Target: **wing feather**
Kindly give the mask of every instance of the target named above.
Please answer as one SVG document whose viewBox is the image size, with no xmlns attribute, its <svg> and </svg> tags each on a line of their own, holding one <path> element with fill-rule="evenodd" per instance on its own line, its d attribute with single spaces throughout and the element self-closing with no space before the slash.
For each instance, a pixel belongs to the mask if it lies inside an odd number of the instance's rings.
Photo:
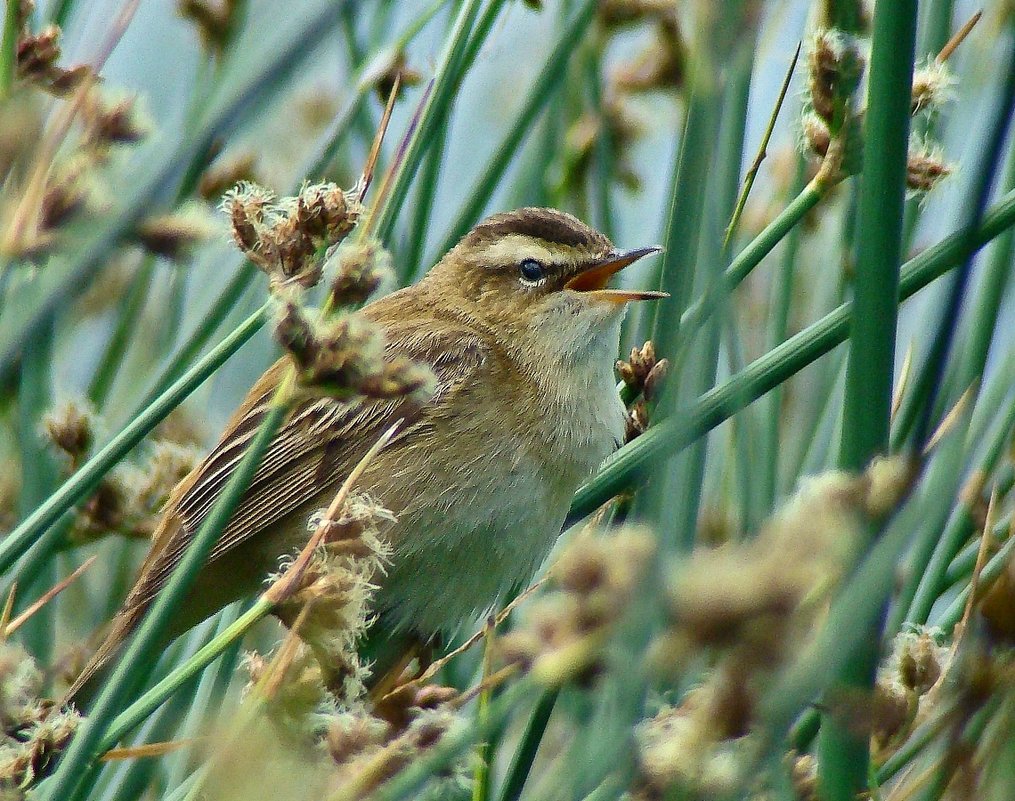
<svg viewBox="0 0 1015 801">
<path fill-rule="evenodd" d="M 402 355 L 431 365 L 438 382 L 432 399 L 422 407 L 406 398 L 383 400 L 360 398 L 350 400 L 308 399 L 293 409 L 268 449 L 259 468 L 210 555 L 209 562 L 218 559 L 310 501 L 331 486 L 337 486 L 382 432 L 400 418 L 404 421 L 392 444 L 428 426 L 430 418 L 448 405 L 449 398 L 468 384 L 487 359 L 480 338 L 470 329 L 437 327 L 430 324 L 396 324 L 388 326 L 386 356 Z M 273 392 L 257 385 L 227 428 L 216 447 L 183 485 L 184 491 L 170 502 L 164 515 L 175 517 L 178 525 L 167 527 L 168 542 L 156 542 L 138 581 L 125 603 L 125 610 L 146 606 L 163 587 L 235 469 L 265 414 Z M 266 383 L 274 384 L 284 365 L 279 361 L 269 372 Z"/>
</svg>

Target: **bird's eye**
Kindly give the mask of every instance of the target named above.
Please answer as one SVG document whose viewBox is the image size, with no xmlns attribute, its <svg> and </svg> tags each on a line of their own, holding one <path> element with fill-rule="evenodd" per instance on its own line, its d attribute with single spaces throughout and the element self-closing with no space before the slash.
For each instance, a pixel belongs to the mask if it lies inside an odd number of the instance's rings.
<svg viewBox="0 0 1015 801">
<path fill-rule="evenodd" d="M 544 267 L 540 262 L 534 259 L 529 258 L 522 261 L 519 267 L 522 278 L 526 281 L 534 283 L 542 280 L 545 276 Z"/>
</svg>

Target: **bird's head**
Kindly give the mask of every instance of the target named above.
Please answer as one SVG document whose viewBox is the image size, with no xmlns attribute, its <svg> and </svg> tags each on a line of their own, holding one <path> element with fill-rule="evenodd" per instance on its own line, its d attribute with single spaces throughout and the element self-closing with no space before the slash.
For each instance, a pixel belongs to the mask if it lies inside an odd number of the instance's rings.
<svg viewBox="0 0 1015 801">
<path fill-rule="evenodd" d="M 626 251 L 616 249 L 606 236 L 568 213 L 547 208 L 524 208 L 490 217 L 471 229 L 429 274 L 454 307 L 461 307 L 503 337 L 529 333 L 551 338 L 597 337 L 598 332 L 616 328 L 628 302 L 666 297 L 663 292 L 606 288 L 614 273 L 660 248 L 647 247 Z"/>
</svg>

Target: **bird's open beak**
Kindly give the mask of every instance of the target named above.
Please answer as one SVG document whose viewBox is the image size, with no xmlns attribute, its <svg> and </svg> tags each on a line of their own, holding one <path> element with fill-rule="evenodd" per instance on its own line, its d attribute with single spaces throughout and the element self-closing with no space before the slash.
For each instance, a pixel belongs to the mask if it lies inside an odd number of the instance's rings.
<svg viewBox="0 0 1015 801">
<path fill-rule="evenodd" d="M 606 289 L 608 282 L 614 274 L 643 257 L 660 251 L 661 247 L 653 246 L 615 253 L 602 261 L 596 263 L 569 279 L 564 286 L 565 289 L 586 293 L 598 299 L 619 303 L 625 303 L 630 301 L 666 298 L 668 294 L 660 291 Z"/>
</svg>

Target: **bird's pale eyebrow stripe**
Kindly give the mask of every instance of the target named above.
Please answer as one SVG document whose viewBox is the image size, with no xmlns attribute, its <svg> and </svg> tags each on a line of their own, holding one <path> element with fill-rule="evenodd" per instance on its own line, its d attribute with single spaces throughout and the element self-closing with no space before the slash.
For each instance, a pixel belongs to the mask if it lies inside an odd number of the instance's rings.
<svg viewBox="0 0 1015 801">
<path fill-rule="evenodd" d="M 531 258 L 546 264 L 561 261 L 561 253 L 552 253 L 543 241 L 529 236 L 518 234 L 511 234 L 487 243 L 479 248 L 476 254 L 481 263 L 489 265 L 506 265 L 518 263 L 524 259 Z"/>
</svg>

